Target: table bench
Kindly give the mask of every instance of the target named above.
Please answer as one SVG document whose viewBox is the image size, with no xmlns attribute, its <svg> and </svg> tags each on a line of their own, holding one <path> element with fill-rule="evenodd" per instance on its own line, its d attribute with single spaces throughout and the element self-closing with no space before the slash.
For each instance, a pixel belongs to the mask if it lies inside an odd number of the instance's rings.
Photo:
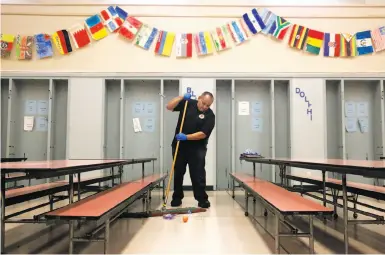
<svg viewBox="0 0 385 255">
<path fill-rule="evenodd" d="M 260 200 L 266 209 L 270 210 L 275 216 L 275 253 L 280 253 L 280 237 L 309 237 L 309 253 L 314 254 L 313 218 L 317 215 L 329 215 L 333 213 L 332 209 L 325 207 L 314 201 L 305 198 L 296 193 L 287 190 L 275 184 L 265 180 L 260 179 L 256 177 L 242 173 L 230 173 L 230 176 L 233 180 L 233 197 L 234 195 L 234 182 L 238 182 L 239 186 L 245 190 L 245 215 L 248 216 L 248 198 L 251 196 Z M 280 227 L 281 222 L 292 230 L 294 229 L 287 220 L 287 216 L 309 216 L 309 233 L 299 233 L 295 230 L 290 233 L 281 232 Z"/>
<path fill-rule="evenodd" d="M 46 220 L 39 215 L 34 215 L 32 219 L 5 219 L 5 200 L 6 195 L 5 184 L 7 180 L 6 175 L 14 173 L 21 173 L 26 174 L 27 177 L 33 179 L 42 179 L 53 178 L 68 175 L 68 187 L 69 204 L 73 203 L 74 192 L 76 183 L 74 180 L 74 174 L 79 181 L 82 173 L 101 170 L 111 169 L 111 174 L 108 178 L 115 175 L 114 169 L 118 167 L 118 172 L 120 176 L 120 183 L 122 183 L 122 173 L 125 165 L 142 164 L 142 177 L 143 177 L 145 163 L 153 162 L 153 173 L 154 171 L 154 162 L 157 158 L 137 158 L 133 159 L 89 159 L 77 160 L 79 159 L 61 160 L 29 161 L 30 162 L 9 162 L 1 163 L 1 214 L 1 233 L 0 237 L 1 245 L 1 250 L 5 252 L 5 223 L 41 223 L 46 224 Z M 78 200 L 80 200 L 80 189 L 81 185 L 77 185 L 78 191 Z M 111 178 L 112 186 L 114 186 L 114 178 Z M 87 186 L 88 189 L 94 186 Z M 60 187 L 55 187 L 53 188 L 57 189 Z"/>
<path fill-rule="evenodd" d="M 338 218 L 337 207 L 343 207 L 343 205 L 337 203 L 339 198 L 340 200 L 339 192 L 342 191 L 342 180 L 327 177 L 325 180 L 325 187 L 331 189 L 331 194 L 325 194 L 333 197 L 333 201 L 328 200 L 324 197 L 320 197 L 312 194 L 310 192 L 314 191 L 322 194 L 324 189 L 323 186 L 323 181 L 322 177 L 313 176 L 295 175 L 291 174 L 286 176 L 286 178 L 292 180 L 297 181 L 301 183 L 300 185 L 295 185 L 293 190 L 296 190 L 302 194 L 321 200 L 328 203 L 333 204 L 334 208 L 334 213 L 333 215 L 335 219 Z M 346 184 L 347 192 L 354 194 L 352 200 L 348 199 L 348 201 L 353 202 L 353 207 L 348 207 L 348 211 L 349 210 L 353 212 L 353 217 L 356 218 L 358 217 L 357 213 L 361 214 L 378 219 L 378 220 L 383 222 L 384 218 L 382 215 L 378 215 L 361 210 L 357 209 L 357 204 L 372 209 L 379 211 L 383 213 L 385 212 L 384 208 L 379 208 L 369 204 L 359 202 L 358 199 L 359 195 L 367 197 L 385 201 L 385 187 L 361 183 L 347 181 Z M 308 191 L 306 187 L 303 188 L 302 183 L 309 183 L 316 188 Z"/>
<path fill-rule="evenodd" d="M 69 254 L 73 254 L 74 242 L 90 242 L 95 241 L 104 242 L 104 254 L 108 254 L 109 236 L 109 232 L 110 224 L 122 214 L 123 214 L 132 203 L 141 197 L 146 196 L 146 205 L 145 210 L 149 212 L 149 200 L 151 189 L 158 185 L 160 182 L 164 181 L 167 175 L 154 174 L 135 181 L 120 184 L 110 189 L 98 193 L 76 202 L 55 210 L 49 212 L 43 215 L 49 221 L 63 221 L 68 222 L 70 226 L 69 231 Z M 95 222 L 98 227 L 83 237 L 74 237 L 74 221 L 91 221 Z M 102 229 L 103 227 L 105 230 L 104 238 L 92 238 L 96 233 Z"/>
<path fill-rule="evenodd" d="M 5 216 L 5 221 L 13 217 L 23 214 L 27 212 L 32 211 L 45 206 L 50 205 L 50 210 L 53 210 L 53 205 L 57 202 L 65 199 L 69 199 L 69 194 L 64 196 L 56 196 L 57 193 L 62 192 L 68 192 L 70 185 L 68 181 L 64 180 L 61 180 L 53 182 L 40 184 L 18 188 L 6 190 L 5 193 L 5 207 L 48 196 L 49 201 L 44 203 L 39 204 Z M 92 189 L 88 186 L 96 183 L 100 183 L 108 181 L 114 178 L 119 178 L 121 175 L 116 175 L 112 176 L 108 176 L 97 178 L 92 178 L 84 179 L 80 180 L 80 186 L 78 179 L 74 180 L 74 189 L 77 189 L 78 200 L 80 200 L 80 195 L 87 192 L 92 191 L 99 191 L 102 189 Z M 11 223 L 11 220 L 6 222 Z"/>
</svg>

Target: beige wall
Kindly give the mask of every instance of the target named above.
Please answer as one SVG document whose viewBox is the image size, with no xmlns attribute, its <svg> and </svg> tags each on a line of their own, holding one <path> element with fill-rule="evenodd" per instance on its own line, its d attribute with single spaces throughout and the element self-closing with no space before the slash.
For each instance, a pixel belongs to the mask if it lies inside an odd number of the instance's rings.
<svg viewBox="0 0 385 255">
<path fill-rule="evenodd" d="M 289 48 L 287 42 L 289 34 L 284 42 L 278 42 L 261 34 L 256 35 L 248 42 L 220 54 L 216 53 L 212 56 L 197 58 L 195 50 L 193 59 L 176 59 L 174 54 L 169 58 L 155 56 L 153 52 L 155 43 L 148 52 L 133 45 L 111 33 L 108 37 L 86 48 L 78 50 L 67 56 L 61 56 L 57 51 L 53 59 L 38 60 L 34 57 L 32 61 L 16 61 L 14 51 L 10 60 L 1 60 L 1 71 L 65 72 L 122 72 L 135 73 L 158 72 L 224 72 L 269 73 L 307 73 L 324 72 L 328 73 L 385 72 L 385 51 L 371 56 L 364 56 L 347 59 L 337 59 L 315 56 Z M 185 1 L 181 1 L 179 6 L 145 4 L 141 5 L 133 4 L 119 5 L 132 15 L 136 15 L 143 21 L 162 29 L 177 32 L 195 32 L 212 29 L 250 10 L 253 6 L 244 1 L 238 0 L 221 1 L 221 5 L 204 6 L 203 1 L 195 1 L 201 5 L 182 5 Z M 367 29 L 373 29 L 381 25 L 385 25 L 385 3 L 374 6 L 381 1 L 373 1 L 363 5 L 356 5 L 359 0 L 347 1 L 354 4 L 329 6 L 299 6 L 263 5 L 277 14 L 288 18 L 291 22 L 328 32 L 343 32 L 352 33 Z M 85 18 L 98 12 L 108 5 L 87 4 L 87 1 L 77 1 L 77 4 L 53 5 L 2 5 L 1 29 L 3 33 L 17 33 L 28 35 L 45 32 L 52 34 L 56 30 L 68 28 L 78 22 L 84 22 Z"/>
</svg>

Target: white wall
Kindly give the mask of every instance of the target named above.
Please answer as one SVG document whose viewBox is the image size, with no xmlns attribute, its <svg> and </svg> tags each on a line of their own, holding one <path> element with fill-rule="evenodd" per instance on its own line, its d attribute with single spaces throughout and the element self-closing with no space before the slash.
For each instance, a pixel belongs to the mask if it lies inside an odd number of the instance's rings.
<svg viewBox="0 0 385 255">
<path fill-rule="evenodd" d="M 207 91 L 212 92 L 215 98 L 216 92 L 215 86 L 216 82 L 215 79 L 191 78 L 184 78 L 180 80 L 180 96 L 187 92 L 187 88 L 189 87 L 192 89 L 193 93 L 197 98 L 202 92 Z M 209 139 L 206 158 L 206 186 L 213 185 L 215 190 L 216 182 L 216 129 L 215 127 Z M 191 185 L 191 182 L 188 167 L 186 173 L 184 180 L 184 185 Z M 211 107 L 215 114 L 215 100 Z"/>
<path fill-rule="evenodd" d="M 68 122 L 67 159 L 103 159 L 104 155 L 103 151 L 104 141 L 104 107 L 105 101 L 104 96 L 105 92 L 104 79 L 96 78 L 71 78 L 69 82 L 68 95 Z M 82 174 L 85 178 L 93 176 L 102 176 L 101 171 L 96 171 Z"/>
<path fill-rule="evenodd" d="M 376 6 L 373 1 L 355 0 L 319 0 L 315 1 L 293 0 L 236 0 L 211 1 L 195 0 L 166 0 L 175 4 L 166 5 L 164 1 L 147 0 L 138 2 L 133 0 L 101 1 L 82 0 L 60 1 L 61 5 L 47 4 L 53 1 L 43 1 L 29 0 L 37 5 L 2 5 L 1 28 L 3 33 L 30 35 L 43 32 L 51 34 L 60 29 L 67 29 L 76 24 L 83 23 L 86 18 L 99 12 L 110 4 L 117 3 L 131 15 L 152 26 L 177 33 L 184 32 L 196 33 L 202 31 L 212 30 L 232 20 L 240 18 L 254 7 L 258 8 L 265 7 L 287 19 L 291 22 L 326 32 L 339 33 L 352 33 L 384 25 L 385 1 L 378 0 Z M 288 46 L 289 33 L 282 43 L 261 34 L 253 35 L 251 40 L 238 46 L 233 45 L 231 49 L 205 57 L 197 57 L 193 46 L 193 57 L 189 59 L 178 59 L 175 55 L 175 46 L 171 57 L 161 57 L 154 54 L 155 43 L 146 51 L 119 37 L 118 33 L 111 33 L 105 38 L 98 41 L 92 40 L 92 45 L 75 51 L 67 56 L 61 56 L 55 48 L 54 57 L 50 59 L 38 60 L 34 51 L 32 61 L 18 61 L 14 49 L 10 59 L 1 59 L 1 71 L 44 72 L 84 72 L 144 73 L 213 72 L 230 73 L 349 73 L 384 72 L 385 53 L 350 58 L 330 58 L 303 53 Z M 319 8 L 319 4 L 325 7 Z"/>
<path fill-rule="evenodd" d="M 326 91 L 325 84 L 323 79 L 317 79 L 297 78 L 291 80 L 290 91 L 291 139 L 291 156 L 294 160 L 295 158 L 310 159 L 322 159 L 326 157 L 327 144 L 326 135 Z M 319 172 L 309 171 L 305 174 L 303 169 L 296 169 L 292 168 L 292 173 L 317 175 L 321 175 Z"/>
</svg>

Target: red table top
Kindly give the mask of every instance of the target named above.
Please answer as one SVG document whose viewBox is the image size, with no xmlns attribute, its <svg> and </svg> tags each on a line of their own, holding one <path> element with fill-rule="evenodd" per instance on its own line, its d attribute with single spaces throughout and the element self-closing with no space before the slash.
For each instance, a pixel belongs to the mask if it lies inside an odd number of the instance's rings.
<svg viewBox="0 0 385 255">
<path fill-rule="evenodd" d="M 100 159 L 102 160 L 58 160 L 36 161 L 14 162 L 10 162 L 0 163 L 1 169 L 14 169 L 16 170 L 19 169 L 55 169 L 75 167 L 84 166 L 88 166 L 104 164 L 112 163 L 125 162 L 125 160 L 106 160 Z"/>
<path fill-rule="evenodd" d="M 383 160 L 353 160 L 333 159 L 329 159 L 309 158 L 255 158 L 255 160 L 260 162 L 267 161 L 271 160 L 293 162 L 299 163 L 320 164 L 326 165 L 343 166 L 359 167 L 372 168 L 385 168 L 385 161 Z M 248 158 L 245 160 L 251 160 L 251 162 L 254 158 Z"/>
</svg>

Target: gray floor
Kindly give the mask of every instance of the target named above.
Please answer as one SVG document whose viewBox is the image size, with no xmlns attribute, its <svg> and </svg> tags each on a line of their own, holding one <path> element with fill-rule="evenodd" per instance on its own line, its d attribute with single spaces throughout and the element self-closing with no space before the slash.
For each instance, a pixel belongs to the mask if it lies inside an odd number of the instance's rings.
<svg viewBox="0 0 385 255">
<path fill-rule="evenodd" d="M 171 220 L 165 220 L 160 217 L 145 219 L 121 219 L 111 224 L 110 239 L 110 253 L 144 253 L 183 254 L 190 253 L 251 254 L 274 253 L 274 240 L 268 232 L 273 233 L 274 222 L 272 217 L 263 217 L 260 203 L 249 202 L 249 217 L 244 217 L 244 196 L 242 191 L 237 191 L 235 200 L 225 191 L 210 193 L 211 209 L 204 213 L 192 214 L 187 223 L 183 223 L 181 216 Z M 48 226 L 44 224 L 6 224 L 6 253 L 22 253 L 59 254 L 68 253 L 68 225 Z M 385 254 L 385 225 L 359 225 L 349 227 L 350 241 L 350 249 L 349 253 L 354 254 Z M 328 221 L 325 225 L 321 220 L 315 219 L 315 252 L 319 254 L 343 254 L 343 234 L 342 217 L 336 221 Z M 281 253 L 302 254 L 308 253 L 308 239 L 296 238 L 287 238 L 282 240 Z M 77 244 L 75 246 L 75 253 L 92 254 L 103 252 L 103 243 Z M 152 208 L 158 208 L 161 204 L 161 192 L 155 190 L 152 197 Z M 186 192 L 183 206 L 197 206 L 191 192 Z M 308 225 L 306 219 L 294 219 L 295 224 L 300 230 L 307 231 Z M 137 201 L 133 206 L 132 211 L 141 211 L 143 202 Z M 84 225 L 74 235 L 82 234 L 93 226 Z M 23 205 L 7 207 L 7 214 L 20 209 Z M 385 204 L 370 200 L 366 202 L 379 205 L 385 208 Z M 37 210 L 23 217 L 29 216 L 42 212 L 42 210 Z M 29 202 L 30 206 L 46 199 Z M 359 219 L 366 218 L 360 215 Z"/>
</svg>

